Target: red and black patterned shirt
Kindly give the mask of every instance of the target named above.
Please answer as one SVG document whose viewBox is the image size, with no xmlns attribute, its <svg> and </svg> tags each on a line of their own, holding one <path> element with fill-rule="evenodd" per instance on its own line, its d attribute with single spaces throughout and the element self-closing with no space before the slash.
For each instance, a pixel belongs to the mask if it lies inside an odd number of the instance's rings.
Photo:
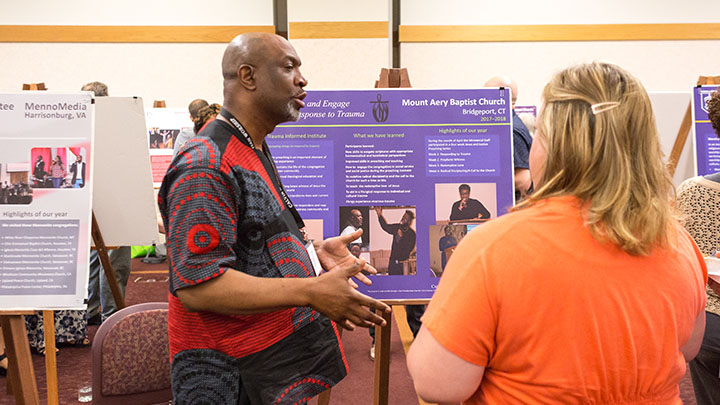
<svg viewBox="0 0 720 405">
<path fill-rule="evenodd" d="M 240 271 L 253 276 L 298 278 L 315 276 L 295 215 L 286 205 L 280 195 L 281 186 L 269 154 L 250 147 L 237 130 L 224 121 L 214 120 L 198 137 L 187 142 L 173 161 L 166 174 L 158 196 L 158 201 L 166 230 L 170 277 L 169 311 L 169 331 L 174 397 L 181 402 L 203 399 L 225 402 L 226 396 L 214 397 L 218 391 L 238 392 L 251 398 L 251 403 L 299 402 L 327 389 L 345 376 L 347 368 L 335 327 L 327 318 L 308 307 L 297 307 L 263 314 L 231 316 L 210 312 L 188 312 L 176 296 L 176 291 L 216 278 L 229 271 Z M 198 398 L 198 392 L 213 385 L 206 380 L 208 374 L 240 379 L 240 388 L 233 386 L 214 387 Z M 319 357 L 325 359 L 323 364 L 316 364 Z"/>
</svg>

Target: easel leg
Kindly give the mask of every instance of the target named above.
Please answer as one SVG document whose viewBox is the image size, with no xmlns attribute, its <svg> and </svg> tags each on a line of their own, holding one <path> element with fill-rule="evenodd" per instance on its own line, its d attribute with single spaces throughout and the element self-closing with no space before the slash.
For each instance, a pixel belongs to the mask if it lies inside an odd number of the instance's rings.
<svg viewBox="0 0 720 405">
<path fill-rule="evenodd" d="M 45 354 L 46 380 L 48 399 L 48 405 L 55 405 L 59 404 L 56 352 L 55 327 L 54 311 L 48 310 L 43 311 L 44 336 L 45 346 Z"/>
<path fill-rule="evenodd" d="M 5 315 L 0 317 L 0 324 L 4 337 L 8 359 L 8 382 L 12 387 L 16 403 L 20 405 L 31 404 L 35 405 L 40 403 L 36 382 L 23 315 Z"/>
<path fill-rule="evenodd" d="M 318 395 L 318 400 L 317 404 L 320 405 L 329 405 L 330 401 L 330 397 L 332 388 L 329 389 L 323 392 Z"/>
<path fill-rule="evenodd" d="M 118 310 L 125 308 L 125 303 L 120 290 L 119 285 L 109 258 L 107 246 L 105 245 L 104 240 L 95 216 L 93 211 L 92 216 L 92 223 L 91 232 L 96 248 L 100 260 L 115 302 Z"/>
<path fill-rule="evenodd" d="M 375 367 L 374 372 L 374 386 L 373 401 L 374 405 L 387 405 L 389 398 L 389 374 L 390 352 L 390 343 L 392 319 L 392 313 L 386 313 L 378 310 L 375 312 L 386 321 L 386 326 L 382 327 L 377 326 L 375 330 L 376 341 L 375 350 L 376 357 L 374 363 Z"/>
</svg>

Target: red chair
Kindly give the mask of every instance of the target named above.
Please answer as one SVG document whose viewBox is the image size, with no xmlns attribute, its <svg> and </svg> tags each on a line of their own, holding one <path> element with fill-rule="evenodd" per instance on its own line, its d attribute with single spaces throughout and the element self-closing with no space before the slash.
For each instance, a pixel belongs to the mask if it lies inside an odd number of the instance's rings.
<svg viewBox="0 0 720 405">
<path fill-rule="evenodd" d="M 99 327 L 92 344 L 92 395 L 94 404 L 143 404 L 166 403 L 172 399 L 170 384 L 170 370 L 168 336 L 168 304 L 156 302 L 134 305 L 123 309 L 112 315 Z"/>
</svg>

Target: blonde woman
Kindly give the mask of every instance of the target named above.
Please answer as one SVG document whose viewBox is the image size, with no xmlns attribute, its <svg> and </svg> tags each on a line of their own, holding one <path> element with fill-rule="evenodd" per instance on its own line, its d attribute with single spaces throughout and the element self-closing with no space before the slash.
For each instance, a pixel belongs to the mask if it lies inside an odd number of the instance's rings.
<svg viewBox="0 0 720 405">
<path fill-rule="evenodd" d="M 680 403 L 678 384 L 685 372 L 685 364 L 698 352 L 704 328 L 705 287 L 707 272 L 702 255 L 690 237 L 674 219 L 670 203 L 672 183 L 662 161 L 655 123 L 647 94 L 639 82 L 619 67 L 595 63 L 569 68 L 556 75 L 543 90 L 544 107 L 538 119 L 537 134 L 530 153 L 530 171 L 537 190 L 515 210 L 472 231 L 460 243 L 449 262 L 423 320 L 423 326 L 409 353 L 408 366 L 419 394 L 429 402 L 506 403 Z"/>
</svg>

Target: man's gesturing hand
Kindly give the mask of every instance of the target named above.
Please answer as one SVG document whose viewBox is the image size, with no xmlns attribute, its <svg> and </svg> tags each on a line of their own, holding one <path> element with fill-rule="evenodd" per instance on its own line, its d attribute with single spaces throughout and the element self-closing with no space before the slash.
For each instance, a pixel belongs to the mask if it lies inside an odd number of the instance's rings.
<svg viewBox="0 0 720 405">
<path fill-rule="evenodd" d="M 348 235 L 329 238 L 315 243 L 315 247 L 318 258 L 323 268 L 329 272 L 336 268 L 345 266 L 346 267 L 355 262 L 357 258 L 351 254 L 347 247 L 348 244 L 361 237 L 364 230 L 360 229 Z M 353 275 L 356 279 L 367 285 L 371 285 L 371 282 L 364 274 L 360 273 L 360 269 L 372 274 L 376 274 L 378 270 L 363 261 L 363 266 Z M 357 287 L 351 279 L 350 282 L 354 287 Z"/>
<path fill-rule="evenodd" d="M 352 256 L 352 261 L 343 260 L 329 271 L 316 278 L 309 279 L 313 282 L 309 298 L 310 306 L 327 316 L 345 329 L 354 330 L 355 326 L 368 327 L 373 327 L 377 325 L 385 326 L 383 318 L 374 313 L 374 309 L 390 312 L 390 306 L 356 291 L 350 284 L 350 278 L 354 276 L 365 267 L 365 260 Z"/>
</svg>

